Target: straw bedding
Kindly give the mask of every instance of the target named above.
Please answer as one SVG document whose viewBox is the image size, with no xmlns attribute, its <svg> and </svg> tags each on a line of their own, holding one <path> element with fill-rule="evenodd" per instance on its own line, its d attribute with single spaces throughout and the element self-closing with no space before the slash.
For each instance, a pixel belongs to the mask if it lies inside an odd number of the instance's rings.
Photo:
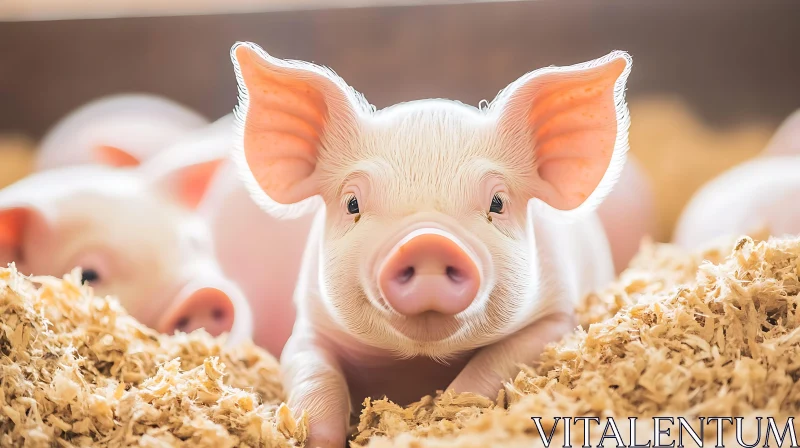
<svg viewBox="0 0 800 448">
<path fill-rule="evenodd" d="M 546 350 L 539 365 L 525 368 L 496 398 L 446 394 L 402 408 L 386 400 L 366 400 L 351 444 L 359 446 L 441 447 L 534 446 L 542 445 L 531 416 L 615 416 L 620 422 L 630 416 L 771 416 L 776 418 L 800 415 L 800 337 L 798 303 L 800 284 L 800 239 L 755 240 L 745 237 L 723 242 L 707 250 L 689 253 L 665 244 L 646 244 L 631 266 L 613 285 L 586 298 L 578 309 L 583 328 Z M 158 335 L 129 318 L 113 300 L 95 298 L 77 286 L 74 274 L 63 279 L 42 278 L 29 281 L 11 269 L 0 271 L 1 359 L 0 364 L 0 446 L 61 446 L 302 446 L 308 428 L 306 416 L 297 421 L 283 404 L 274 358 L 251 346 L 222 350 L 220 342 L 201 332 L 170 337 Z M 575 426 L 571 440 L 583 443 L 579 426 Z M 555 446 L 561 446 L 562 426 L 556 426 Z M 548 432 L 554 421 L 545 417 L 543 426 Z"/>
<path fill-rule="evenodd" d="M 26 279 L 12 269 L 0 269 L 0 316 L 0 446 L 64 447 L 79 446 L 134 446 L 157 447 L 183 446 L 225 448 L 239 446 L 290 446 L 289 438 L 303 439 L 304 423 L 299 427 L 280 404 L 285 397 L 278 380 L 277 364 L 273 358 L 250 344 L 223 351 L 220 342 L 203 332 L 167 337 L 146 328 L 125 313 L 116 301 L 91 296 L 89 289 L 80 285 L 77 271 L 61 279 L 49 277 Z"/>
</svg>

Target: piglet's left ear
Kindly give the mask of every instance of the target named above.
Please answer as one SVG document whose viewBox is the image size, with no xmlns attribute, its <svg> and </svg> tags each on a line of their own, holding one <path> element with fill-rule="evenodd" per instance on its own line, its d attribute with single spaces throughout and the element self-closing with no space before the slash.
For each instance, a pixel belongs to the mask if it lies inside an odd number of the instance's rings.
<svg viewBox="0 0 800 448">
<path fill-rule="evenodd" d="M 116 146 L 108 145 L 99 145 L 94 148 L 94 157 L 100 164 L 116 167 L 132 167 L 139 166 L 141 162 L 135 155 Z"/>
<path fill-rule="evenodd" d="M 624 98 L 625 85 L 632 61 L 628 53 L 615 51 L 600 59 L 568 67 L 548 67 L 527 74 L 505 89 L 492 104 L 492 111 L 498 114 L 498 127 L 504 146 L 522 166 L 533 168 L 533 172 L 527 173 L 529 193 L 560 211 L 590 211 L 595 209 L 615 184 L 623 166 L 628 148 L 628 113 Z"/>
<path fill-rule="evenodd" d="M 219 159 L 217 160 L 207 161 L 185 166 L 178 169 L 172 172 L 167 176 L 160 179 L 160 186 L 179 202 L 185 206 L 192 209 L 196 209 L 202 201 L 206 194 L 211 183 L 223 160 Z"/>
<path fill-rule="evenodd" d="M 226 152 L 221 152 L 217 154 L 203 154 L 202 148 L 188 148 L 178 147 L 176 151 L 168 151 L 142 164 L 139 169 L 149 180 L 150 185 L 156 190 L 182 205 L 191 209 L 196 209 L 205 197 L 208 190 L 217 173 L 226 159 Z M 184 153 L 184 150 L 198 149 L 199 154 L 193 153 Z"/>
<path fill-rule="evenodd" d="M 228 158 L 233 144 L 234 122 L 233 114 L 229 114 L 202 129 L 194 132 L 176 144 L 143 162 L 139 169 L 156 189 L 192 209 L 196 209 L 206 196 L 208 190 L 222 165 Z"/>
</svg>

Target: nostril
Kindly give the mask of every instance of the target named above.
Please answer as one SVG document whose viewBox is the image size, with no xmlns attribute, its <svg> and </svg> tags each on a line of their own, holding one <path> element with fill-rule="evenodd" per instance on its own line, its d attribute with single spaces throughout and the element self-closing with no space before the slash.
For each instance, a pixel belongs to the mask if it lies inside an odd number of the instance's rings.
<svg viewBox="0 0 800 448">
<path fill-rule="evenodd" d="M 410 266 L 405 269 L 398 275 L 397 280 L 401 283 L 405 283 L 409 281 L 415 274 L 415 268 L 412 266 Z"/>
<path fill-rule="evenodd" d="M 446 270 L 446 274 L 451 281 L 458 283 L 464 281 L 465 277 L 462 271 L 452 266 L 447 266 Z"/>
<path fill-rule="evenodd" d="M 187 316 L 181 318 L 176 322 L 175 326 L 177 330 L 184 331 L 187 327 L 189 324 L 190 318 Z"/>
<path fill-rule="evenodd" d="M 212 311 L 212 318 L 217 321 L 222 320 L 226 317 L 226 315 L 225 311 L 219 308 L 214 308 Z"/>
</svg>

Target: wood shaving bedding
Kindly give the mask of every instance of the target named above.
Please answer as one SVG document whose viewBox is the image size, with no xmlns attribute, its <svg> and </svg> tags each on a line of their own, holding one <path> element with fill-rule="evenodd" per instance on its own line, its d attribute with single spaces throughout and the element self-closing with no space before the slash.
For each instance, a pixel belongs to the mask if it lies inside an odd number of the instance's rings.
<svg viewBox="0 0 800 448">
<path fill-rule="evenodd" d="M 123 310 L 116 300 L 93 297 L 89 288 L 80 286 L 77 270 L 63 279 L 44 277 L 28 279 L 12 268 L 0 270 L 0 418 L 0 446 L 61 447 L 117 447 L 124 446 L 157 447 L 183 446 L 224 448 L 242 446 L 294 446 L 306 439 L 307 425 L 305 420 L 297 422 L 281 403 L 285 398 L 279 382 L 278 367 L 274 357 L 248 343 L 224 350 L 221 339 L 215 339 L 203 331 L 173 336 L 162 335 L 140 324 Z"/>
<path fill-rule="evenodd" d="M 624 435 L 628 416 L 640 417 L 643 434 L 650 430 L 648 416 L 771 416 L 777 419 L 800 415 L 800 330 L 798 308 L 800 284 L 800 238 L 761 241 L 745 237 L 726 241 L 692 254 L 666 244 L 646 243 L 628 270 L 605 290 L 589 295 L 578 308 L 582 328 L 546 350 L 539 365 L 524 368 L 496 398 L 444 393 L 401 408 L 388 400 L 366 400 L 351 445 L 373 447 L 432 447 L 541 446 L 540 436 L 530 417 L 540 416 L 547 432 L 557 416 L 615 417 Z M 229 350 L 201 330 L 188 335 L 163 336 L 137 323 L 114 300 L 95 298 L 88 289 L 79 287 L 74 272 L 63 280 L 49 277 L 29 280 L 12 269 L 0 270 L 0 348 L 2 352 L 0 400 L 0 446 L 142 446 L 277 447 L 302 446 L 308 430 L 307 416 L 296 420 L 285 405 L 275 360 L 264 351 L 246 344 Z M 580 425 L 571 428 L 574 447 L 583 442 Z M 556 425 L 555 446 L 562 445 L 563 425 Z M 743 434 L 755 434 L 748 425 Z"/>
</svg>

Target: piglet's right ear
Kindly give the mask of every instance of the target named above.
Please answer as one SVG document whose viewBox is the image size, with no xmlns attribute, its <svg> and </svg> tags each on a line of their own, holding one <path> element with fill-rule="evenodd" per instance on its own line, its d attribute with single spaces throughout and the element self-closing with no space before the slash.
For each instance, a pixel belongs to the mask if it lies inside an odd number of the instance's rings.
<svg viewBox="0 0 800 448">
<path fill-rule="evenodd" d="M 10 248 L 16 246 L 21 240 L 25 221 L 27 217 L 27 209 L 21 208 L 13 208 L 4 210 L 0 210 L 0 248 Z"/>
<path fill-rule="evenodd" d="M 245 172 L 245 178 L 266 194 L 267 198 L 254 197 L 268 210 L 285 216 L 303 213 L 306 204 L 320 193 L 319 175 L 316 170 L 318 162 L 328 148 L 342 148 L 355 129 L 359 108 L 367 107 L 361 98 L 330 70 L 305 62 L 280 60 L 269 55 L 253 43 L 238 43 L 230 50 L 240 90 L 240 96 L 237 115 L 240 134 L 235 157 Z"/>
<path fill-rule="evenodd" d="M 40 230 L 46 228 L 44 216 L 39 209 L 31 205 L 4 206 L 0 199 L 0 267 L 5 268 L 9 263 L 14 262 L 17 264 L 17 268 L 20 269 L 25 260 L 22 259 L 22 246 L 26 237 L 36 238 L 42 236 Z M 33 230 L 37 231 L 32 235 L 28 234 Z"/>
</svg>

